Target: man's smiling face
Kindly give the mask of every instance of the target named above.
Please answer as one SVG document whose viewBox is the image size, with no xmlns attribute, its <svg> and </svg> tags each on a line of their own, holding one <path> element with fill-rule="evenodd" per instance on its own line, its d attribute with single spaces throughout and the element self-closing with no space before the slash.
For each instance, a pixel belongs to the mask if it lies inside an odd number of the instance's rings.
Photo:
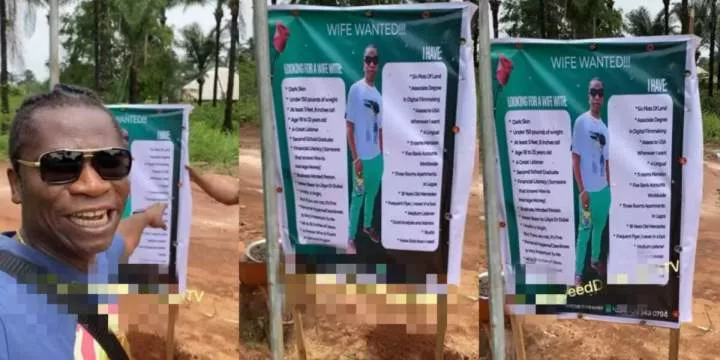
<svg viewBox="0 0 720 360">
<path fill-rule="evenodd" d="M 39 169 L 21 165 L 16 172 L 9 170 L 8 175 L 11 183 L 13 201 L 22 206 L 23 230 L 27 236 L 43 242 L 43 246 L 68 259 L 92 259 L 96 254 L 109 248 L 119 223 L 122 210 L 129 192 L 129 181 L 128 177 L 112 181 L 104 180 L 86 158 L 78 179 L 71 183 L 58 185 L 48 184 L 42 180 Z M 93 149 L 114 147 L 123 149 L 126 143 L 113 124 L 111 116 L 102 109 L 85 106 L 62 106 L 48 109 L 39 109 L 32 115 L 35 127 L 31 135 L 32 140 L 22 149 L 19 160 L 36 161 L 41 154 L 60 149 Z"/>
</svg>

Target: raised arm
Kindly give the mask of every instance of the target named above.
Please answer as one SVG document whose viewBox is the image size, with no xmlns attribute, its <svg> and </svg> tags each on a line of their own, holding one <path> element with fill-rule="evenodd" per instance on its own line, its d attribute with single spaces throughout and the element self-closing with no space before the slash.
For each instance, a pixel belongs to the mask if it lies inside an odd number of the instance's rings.
<svg viewBox="0 0 720 360">
<path fill-rule="evenodd" d="M 120 222 L 118 229 L 124 240 L 124 250 L 121 258 L 121 262 L 126 262 L 127 260 L 137 247 L 140 241 L 143 232 L 146 227 L 159 228 L 166 230 L 167 226 L 163 219 L 163 214 L 167 208 L 167 204 L 162 204 L 158 203 L 151 206 L 144 211 L 138 212 Z"/>
<path fill-rule="evenodd" d="M 185 166 L 189 172 L 190 179 L 200 187 L 204 192 L 217 201 L 226 205 L 237 205 L 239 202 L 239 193 L 240 189 L 238 183 L 233 186 L 223 182 L 211 181 L 197 172 L 196 170 L 189 166 Z"/>
</svg>

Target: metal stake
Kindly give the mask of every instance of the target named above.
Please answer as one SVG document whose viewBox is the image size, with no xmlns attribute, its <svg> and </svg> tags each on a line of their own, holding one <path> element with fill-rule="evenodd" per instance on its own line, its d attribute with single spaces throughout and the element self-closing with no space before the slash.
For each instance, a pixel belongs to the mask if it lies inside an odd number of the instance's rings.
<svg viewBox="0 0 720 360">
<path fill-rule="evenodd" d="M 478 76 L 479 80 L 479 117 L 481 134 L 483 188 L 486 224 L 485 228 L 490 288 L 490 318 L 492 345 L 492 360 L 503 360 L 505 356 L 504 301 L 504 292 L 502 274 L 501 252 L 499 235 L 498 218 L 497 170 L 496 165 L 495 129 L 492 86 L 490 49 L 489 18 L 490 17 L 488 0 L 479 0 L 478 30 L 479 62 Z"/>
<path fill-rule="evenodd" d="M 264 211 L 266 241 L 268 254 L 267 264 L 268 282 L 270 297 L 270 345 L 273 360 L 283 360 L 282 306 L 281 293 L 279 278 L 279 249 L 277 221 L 277 196 L 275 180 L 275 140 L 272 93 L 270 71 L 268 16 L 267 0 L 253 0 L 254 28 L 256 43 L 257 80 L 259 93 L 259 106 L 262 126 L 261 137 Z"/>
</svg>

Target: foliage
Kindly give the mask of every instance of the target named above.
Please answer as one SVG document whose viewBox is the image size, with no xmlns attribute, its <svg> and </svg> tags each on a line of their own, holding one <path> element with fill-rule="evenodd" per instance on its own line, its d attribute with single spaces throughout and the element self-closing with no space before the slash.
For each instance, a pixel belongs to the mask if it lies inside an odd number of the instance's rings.
<svg viewBox="0 0 720 360">
<path fill-rule="evenodd" d="M 718 113 L 706 112 L 703 115 L 703 140 L 705 144 L 712 144 L 716 145 L 720 144 L 720 116 Z"/>
<path fill-rule="evenodd" d="M 500 20 L 505 25 L 504 30 L 512 37 L 540 37 L 565 39 L 572 38 L 610 37 L 620 36 L 622 28 L 622 15 L 620 11 L 614 8 L 614 0 L 609 0 L 504 0 L 502 6 Z M 544 21 L 546 35 L 541 34 L 541 25 Z"/>
<path fill-rule="evenodd" d="M 203 99 L 202 89 L 205 79 L 206 74 L 214 64 L 213 56 L 215 52 L 216 43 L 215 42 L 215 29 L 208 34 L 204 34 L 198 23 L 192 23 L 181 30 L 181 39 L 178 43 L 179 47 L 184 50 L 188 67 L 193 70 L 189 74 L 199 83 L 199 89 L 198 100 L 199 102 Z"/>
<path fill-rule="evenodd" d="M 0 159 L 4 159 L 7 158 L 8 148 L 8 136 L 6 135 L 0 135 Z"/>
<path fill-rule="evenodd" d="M 197 116 L 191 116 L 191 122 L 190 129 L 192 136 L 190 136 L 189 153 L 190 151 L 191 162 L 206 162 L 224 168 L 237 166 L 238 152 L 238 135 L 236 130 L 229 133 L 219 131 Z M 212 109 L 221 109 L 219 108 L 206 107 Z"/>
<path fill-rule="evenodd" d="M 711 30 L 711 17 L 710 10 L 711 0 L 697 0 L 691 2 L 690 6 L 694 7 L 694 34 L 701 38 L 701 46 L 707 48 L 709 47 L 710 34 Z M 671 18 L 676 22 L 674 23 L 679 24 L 682 17 L 682 10 L 680 2 L 675 2 L 671 7 Z"/>
<path fill-rule="evenodd" d="M 624 30 L 629 34 L 636 36 L 648 36 L 665 35 L 665 21 L 664 10 L 659 11 L 653 18 L 648 9 L 641 5 L 640 7 L 632 10 L 625 15 L 625 22 L 623 25 Z M 671 35 L 679 33 L 679 25 L 676 20 L 669 22 Z"/>
</svg>

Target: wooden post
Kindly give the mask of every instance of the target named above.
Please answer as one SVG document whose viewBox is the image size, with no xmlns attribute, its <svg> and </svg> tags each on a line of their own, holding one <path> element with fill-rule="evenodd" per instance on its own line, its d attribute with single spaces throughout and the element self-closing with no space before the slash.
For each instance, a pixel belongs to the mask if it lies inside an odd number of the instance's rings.
<svg viewBox="0 0 720 360">
<path fill-rule="evenodd" d="M 669 357 L 668 355 L 669 360 L 679 360 L 679 347 L 680 333 L 680 329 L 678 328 L 676 329 L 670 329 L 669 348 Z"/>
<path fill-rule="evenodd" d="M 438 294 L 437 309 L 437 328 L 436 339 L 435 356 L 435 360 L 443 360 L 444 356 L 444 342 L 446 333 L 447 325 L 447 317 L 448 313 L 447 300 L 447 294 Z"/>
<path fill-rule="evenodd" d="M 166 360 L 173 360 L 174 356 L 174 351 L 175 345 L 174 340 L 175 330 L 175 326 L 177 318 L 179 311 L 179 304 L 169 304 L 169 314 L 167 331 L 166 336 Z"/>
<path fill-rule="evenodd" d="M 522 316 L 516 315 L 509 315 L 510 319 L 512 331 L 513 347 L 515 351 L 516 360 L 526 360 L 526 352 L 525 348 L 524 337 L 523 324 L 524 320 Z"/>
<path fill-rule="evenodd" d="M 691 6 L 689 10 L 688 23 L 688 34 L 694 34 L 695 18 L 695 10 L 694 6 Z"/>
<path fill-rule="evenodd" d="M 303 326 L 302 317 L 300 310 L 298 305 L 293 305 L 293 318 L 295 331 L 296 345 L 298 353 L 299 360 L 307 360 L 306 348 L 305 347 Z"/>
</svg>

